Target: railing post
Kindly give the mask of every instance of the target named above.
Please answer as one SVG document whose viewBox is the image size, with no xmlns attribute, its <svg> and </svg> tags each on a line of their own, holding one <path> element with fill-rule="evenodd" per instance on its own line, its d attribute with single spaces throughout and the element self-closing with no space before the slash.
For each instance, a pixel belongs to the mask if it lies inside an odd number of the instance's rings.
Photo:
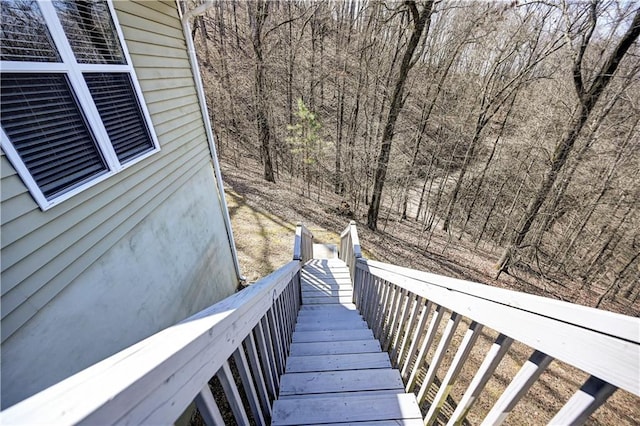
<svg viewBox="0 0 640 426">
<path fill-rule="evenodd" d="M 301 261 L 304 263 L 313 258 L 313 235 L 302 223 L 298 222 L 296 226 L 296 230 L 294 243 L 294 247 L 293 260 Z"/>
</svg>

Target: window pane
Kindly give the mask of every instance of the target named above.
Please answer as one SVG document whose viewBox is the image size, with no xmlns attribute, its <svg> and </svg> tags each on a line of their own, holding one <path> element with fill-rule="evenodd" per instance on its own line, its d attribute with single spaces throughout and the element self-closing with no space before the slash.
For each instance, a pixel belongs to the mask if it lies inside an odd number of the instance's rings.
<svg viewBox="0 0 640 426">
<path fill-rule="evenodd" d="M 3 73 L 1 77 L 1 101 L 0 121 L 5 132 L 27 168 L 46 198 L 50 199 L 86 182 L 108 170 L 104 160 L 78 106 L 65 75 L 61 74 L 31 74 Z"/>
<path fill-rule="evenodd" d="M 61 61 L 53 42 L 38 5 L 35 0 L 0 0 L 1 23 L 0 30 L 0 59 L 4 61 L 56 62 Z"/>
<path fill-rule="evenodd" d="M 154 149 L 154 145 L 138 102 L 129 73 L 85 73 L 84 77 L 94 100 L 118 158 L 121 163 Z"/>
<path fill-rule="evenodd" d="M 126 64 L 126 62 L 106 1 L 93 1 L 81 0 L 73 1 L 53 1 L 53 3 L 70 44 L 79 63 L 102 64 Z"/>
</svg>

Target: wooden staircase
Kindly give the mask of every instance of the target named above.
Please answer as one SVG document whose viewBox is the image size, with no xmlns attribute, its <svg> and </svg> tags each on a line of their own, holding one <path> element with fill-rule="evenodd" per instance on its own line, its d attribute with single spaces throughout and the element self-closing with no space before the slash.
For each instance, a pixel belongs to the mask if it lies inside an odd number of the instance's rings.
<svg viewBox="0 0 640 426">
<path fill-rule="evenodd" d="M 518 404 L 538 403 L 528 389 L 546 379 L 568 386 L 552 419 L 526 419 L 530 424 L 581 425 L 619 389 L 640 397 L 640 337 L 640 319 L 366 259 L 362 256 L 356 226 L 352 221 L 341 235 L 339 250 L 329 244 L 314 244 L 312 233 L 301 224 L 296 227 L 293 260 L 247 288 L 1 412 L 0 424 L 169 424 L 190 413 L 192 401 L 207 426 L 231 424 L 230 414 L 238 425 L 348 424 L 393 425 L 462 425 L 470 413 L 484 425 L 524 423 L 511 417 Z M 529 358 L 515 365 L 504 385 L 492 379 L 504 363 L 522 356 Z M 558 360 L 583 372 L 569 380 L 553 364 Z M 454 412 L 444 409 L 453 388 L 458 387 Z M 485 330 L 493 340 L 491 346 L 476 344 Z"/>
<path fill-rule="evenodd" d="M 340 259 L 314 259 L 306 263 L 301 272 L 302 305 L 298 314 L 285 372 L 281 378 L 279 396 L 273 405 L 272 425 L 325 424 L 331 423 L 384 421 L 408 425 L 423 425 L 422 417 L 414 395 L 405 393 L 404 386 L 398 370 L 392 368 L 388 354 L 382 351 L 379 343 L 353 303 L 353 289 L 347 265 Z"/>
</svg>

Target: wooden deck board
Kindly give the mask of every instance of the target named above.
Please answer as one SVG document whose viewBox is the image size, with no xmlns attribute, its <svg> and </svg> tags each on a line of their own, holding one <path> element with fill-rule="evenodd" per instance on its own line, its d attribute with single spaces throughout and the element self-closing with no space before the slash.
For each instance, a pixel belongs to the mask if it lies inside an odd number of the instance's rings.
<svg viewBox="0 0 640 426">
<path fill-rule="evenodd" d="M 421 426 L 423 422 L 414 394 L 404 394 L 404 386 L 398 370 L 393 369 L 387 353 L 381 351 L 380 345 L 352 301 L 353 289 L 348 267 L 338 259 L 312 259 L 304 266 L 301 275 L 302 304 L 298 313 L 285 372 L 280 379 L 279 397 L 273 404 L 272 425 L 333 424 L 350 424 L 378 426 L 393 425 Z"/>
</svg>

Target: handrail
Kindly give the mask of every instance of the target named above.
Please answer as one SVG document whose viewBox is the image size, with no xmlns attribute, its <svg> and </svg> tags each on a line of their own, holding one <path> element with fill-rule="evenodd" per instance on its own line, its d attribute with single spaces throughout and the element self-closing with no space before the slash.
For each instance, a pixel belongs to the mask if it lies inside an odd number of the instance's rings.
<svg viewBox="0 0 640 426">
<path fill-rule="evenodd" d="M 291 261 L 258 282 L 185 320 L 134 345 L 5 410 L 0 415 L 0 424 L 78 424 L 113 424 L 118 423 L 141 424 L 165 424 L 174 422 L 194 400 L 208 424 L 224 424 L 208 384 L 214 375 L 219 379 L 237 422 L 242 425 L 250 417 L 258 424 L 268 424 L 271 412 L 271 404 L 277 396 L 280 376 L 284 373 L 284 362 L 288 352 L 300 302 L 299 273 L 302 265 L 297 261 Z M 230 357 L 234 358 L 250 408 L 247 413 L 240 398 L 229 364 Z"/>
<path fill-rule="evenodd" d="M 428 425 L 435 420 L 465 362 L 472 352 L 483 327 L 488 327 L 498 332 L 499 336 L 484 357 L 484 361 L 471 381 L 447 424 L 452 425 L 461 423 L 514 341 L 523 342 L 535 351 L 504 391 L 484 420 L 482 424 L 500 424 L 520 399 L 554 359 L 566 362 L 591 375 L 584 384 L 553 418 L 551 424 L 571 424 L 584 422 L 618 387 L 640 396 L 640 367 L 637 356 L 640 352 L 639 319 L 569 303 L 451 278 L 360 258 L 356 260 L 354 283 L 354 302 L 381 342 L 383 349 L 389 351 L 392 363 L 400 369 L 409 393 L 419 384 L 418 403 L 422 405 L 447 352 L 454 351 L 452 342 L 456 330 L 466 316 L 470 324 L 429 407 L 425 420 Z M 350 226 L 343 234 L 343 242 L 347 241 L 352 232 Z M 425 376 L 420 384 L 417 378 Z"/>
<path fill-rule="evenodd" d="M 294 249 L 293 260 L 303 261 L 301 262 L 304 263 L 313 258 L 313 234 L 301 223 L 297 223 L 294 244 Z"/>
<path fill-rule="evenodd" d="M 356 260 L 362 257 L 358 235 L 355 221 L 350 221 L 350 222 L 340 236 L 340 243 L 339 258 L 347 264 L 349 268 L 352 280 L 354 279 Z"/>
</svg>

